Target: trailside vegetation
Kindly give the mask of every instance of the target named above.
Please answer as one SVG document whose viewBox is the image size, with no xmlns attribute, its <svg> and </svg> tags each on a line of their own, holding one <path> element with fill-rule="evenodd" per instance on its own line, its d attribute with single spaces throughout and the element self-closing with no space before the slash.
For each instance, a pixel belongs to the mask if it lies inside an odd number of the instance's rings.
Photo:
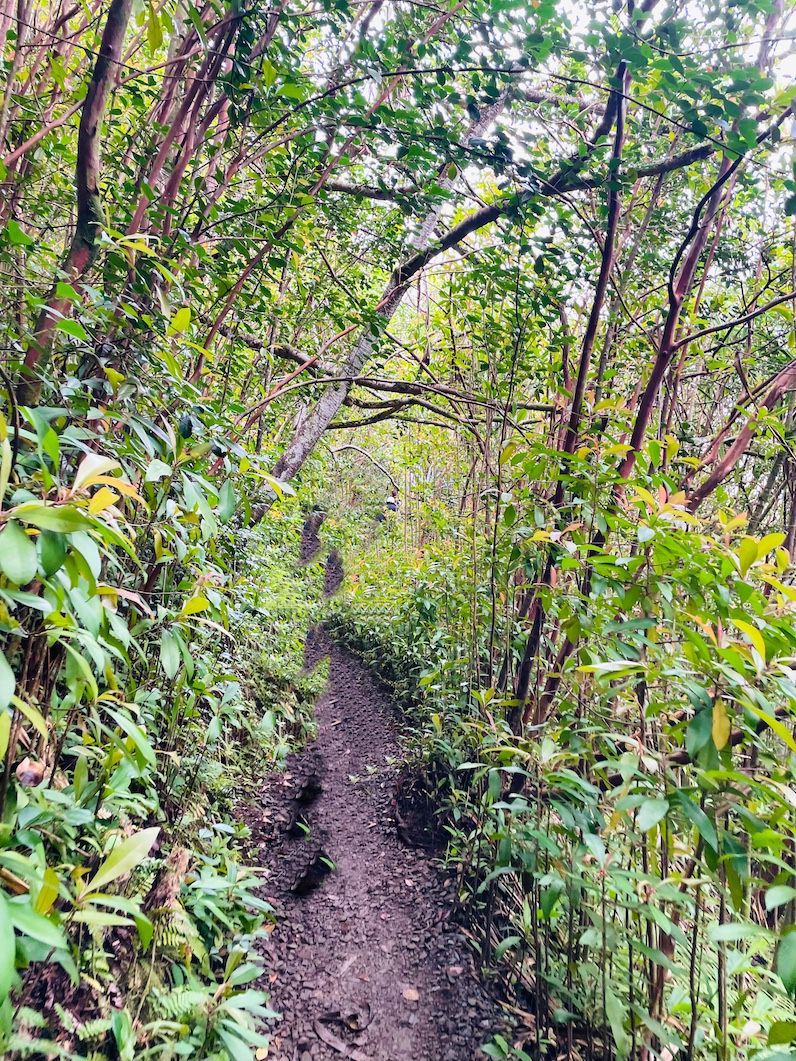
<svg viewBox="0 0 796 1061">
<path fill-rule="evenodd" d="M 327 540 L 346 556 L 348 587 L 328 608 L 329 628 L 366 656 L 402 699 L 484 967 L 501 970 L 523 1033 L 488 1045 L 493 1057 L 782 1058 L 796 1041 L 796 589 L 794 32 L 792 0 L 598 0 L 584 7 L 557 0 L 323 0 L 229 4 L 222 0 L 0 0 L 0 984 L 0 1049 L 8 1056 L 253 1058 L 265 1056 L 269 1010 L 255 937 L 269 917 L 234 809 L 246 787 L 305 737 L 321 675 L 302 674 L 302 642 L 323 590 L 317 564 L 295 570 L 299 528 L 311 508 L 327 510 Z M 399 512 L 383 512 L 386 493 L 398 491 Z"/>
</svg>

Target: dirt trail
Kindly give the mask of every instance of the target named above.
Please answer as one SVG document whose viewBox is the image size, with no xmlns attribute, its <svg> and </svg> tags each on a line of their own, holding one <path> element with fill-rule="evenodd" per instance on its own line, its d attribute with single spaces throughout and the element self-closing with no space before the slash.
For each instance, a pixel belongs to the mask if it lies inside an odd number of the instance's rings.
<svg viewBox="0 0 796 1061">
<path fill-rule="evenodd" d="M 393 789 L 401 764 L 401 748 L 388 700 L 361 663 L 314 631 L 307 645 L 308 666 L 330 654 L 330 683 L 317 705 L 318 736 L 314 744 L 290 760 L 286 773 L 266 779 L 260 807 L 250 807 L 246 816 L 270 875 L 262 892 L 277 909 L 278 924 L 265 947 L 272 1007 L 283 1016 L 274 1028 L 268 1061 L 462 1061 L 485 1057 L 478 1048 L 505 1027 L 499 1009 L 478 978 L 466 940 L 449 920 L 453 899 L 450 886 L 425 853 L 405 846 L 397 835 L 392 810 Z"/>
</svg>

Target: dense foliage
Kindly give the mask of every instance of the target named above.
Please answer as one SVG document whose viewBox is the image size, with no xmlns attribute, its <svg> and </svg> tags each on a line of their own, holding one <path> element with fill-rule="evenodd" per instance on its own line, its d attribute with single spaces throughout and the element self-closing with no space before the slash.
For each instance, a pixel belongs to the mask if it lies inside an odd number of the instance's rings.
<svg viewBox="0 0 796 1061">
<path fill-rule="evenodd" d="M 667 1056 L 764 1053 L 767 1042 L 781 1051 L 796 1029 L 792 1007 L 793 827 L 794 589 L 788 584 L 781 532 L 731 541 L 731 531 L 712 535 L 683 521 L 680 508 L 643 495 L 615 526 L 627 544 L 623 553 L 589 553 L 595 584 L 586 603 L 578 592 L 550 593 L 545 605 L 571 645 L 575 631 L 583 642 L 572 664 L 564 667 L 554 713 L 516 725 L 517 699 L 487 678 L 491 599 L 496 584 L 501 605 L 513 594 L 505 573 L 518 533 L 546 541 L 547 534 L 504 523 L 498 534 L 497 562 L 439 542 L 407 557 L 398 534 L 380 543 L 378 568 L 370 551 L 360 555 L 351 592 L 334 606 L 332 630 L 383 674 L 409 709 L 425 781 L 442 800 L 451 862 L 458 867 L 461 899 L 480 927 L 482 960 L 502 968 L 521 1006 L 534 1016 L 524 1046 L 532 1057 L 549 1045 L 600 1055 L 612 1047 L 620 1056 L 637 1055 L 648 1041 Z"/>
<path fill-rule="evenodd" d="M 796 1040 L 796 906 L 794 806 L 796 468 L 793 432 L 796 177 L 793 170 L 792 4 L 779 0 L 567 4 L 559 0 L 226 5 L 175 0 L 2 0 L 0 7 L 0 278 L 3 407 L 0 425 L 0 1035 L 7 1051 L 34 1055 L 43 1039 L 74 1055 L 247 1057 L 260 1048 L 266 1008 L 253 939 L 266 916 L 244 864 L 233 802 L 249 781 L 304 736 L 315 678 L 300 678 L 301 641 L 322 586 L 315 567 L 293 574 L 301 509 L 322 504 L 354 577 L 332 625 L 389 679 L 412 713 L 424 774 L 438 786 L 463 897 L 480 927 L 483 962 L 502 967 L 530 1024 L 525 1051 L 665 1058 L 785 1053 Z M 377 521 L 393 487 L 402 511 Z"/>
</svg>

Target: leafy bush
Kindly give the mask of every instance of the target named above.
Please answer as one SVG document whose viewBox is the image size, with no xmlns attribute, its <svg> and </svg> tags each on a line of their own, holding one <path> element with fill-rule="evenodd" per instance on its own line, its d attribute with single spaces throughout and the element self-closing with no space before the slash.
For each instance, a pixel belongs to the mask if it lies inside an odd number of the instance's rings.
<svg viewBox="0 0 796 1061">
<path fill-rule="evenodd" d="M 256 896 L 257 876 L 243 866 L 239 848 L 244 833 L 230 815 L 256 768 L 277 764 L 309 725 L 309 704 L 323 676 L 302 677 L 303 639 L 321 583 L 316 567 L 293 575 L 301 513 L 289 498 L 254 527 L 227 470 L 208 476 L 208 447 L 131 410 L 124 424 L 99 430 L 64 408 L 22 410 L 27 422 L 17 433 L 1 422 L 0 610 L 5 653 L 0 659 L 0 747 L 5 762 L 0 791 L 3 827 L 0 851 L 0 1018 L 6 1053 L 29 1056 L 44 1048 L 45 1038 L 68 1044 L 72 1056 L 143 1056 L 159 1054 L 246 1057 L 266 1041 L 256 1027 L 265 1013 L 265 994 L 249 986 L 263 971 L 252 945 L 271 910 Z"/>
</svg>

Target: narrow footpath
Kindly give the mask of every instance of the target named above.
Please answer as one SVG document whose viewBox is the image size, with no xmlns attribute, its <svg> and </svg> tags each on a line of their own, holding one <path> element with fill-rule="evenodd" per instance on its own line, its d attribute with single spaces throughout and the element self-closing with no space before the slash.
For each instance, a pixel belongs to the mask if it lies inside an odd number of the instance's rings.
<svg viewBox="0 0 796 1061">
<path fill-rule="evenodd" d="M 307 646 L 308 666 L 330 655 L 329 685 L 317 704 L 318 739 L 289 762 L 287 772 L 266 779 L 260 805 L 250 807 L 247 815 L 260 860 L 270 871 L 262 893 L 274 905 L 279 920 L 265 947 L 272 1008 L 282 1015 L 275 1025 L 267 1061 L 467 1061 L 486 1056 L 478 1049 L 496 1033 L 507 1031 L 501 1011 L 478 977 L 467 942 L 450 918 L 453 907 L 452 887 L 425 852 L 406 846 L 397 834 L 392 807 L 394 786 L 401 766 L 401 748 L 389 701 L 360 661 L 330 643 L 321 631 L 313 631 Z"/>
</svg>

